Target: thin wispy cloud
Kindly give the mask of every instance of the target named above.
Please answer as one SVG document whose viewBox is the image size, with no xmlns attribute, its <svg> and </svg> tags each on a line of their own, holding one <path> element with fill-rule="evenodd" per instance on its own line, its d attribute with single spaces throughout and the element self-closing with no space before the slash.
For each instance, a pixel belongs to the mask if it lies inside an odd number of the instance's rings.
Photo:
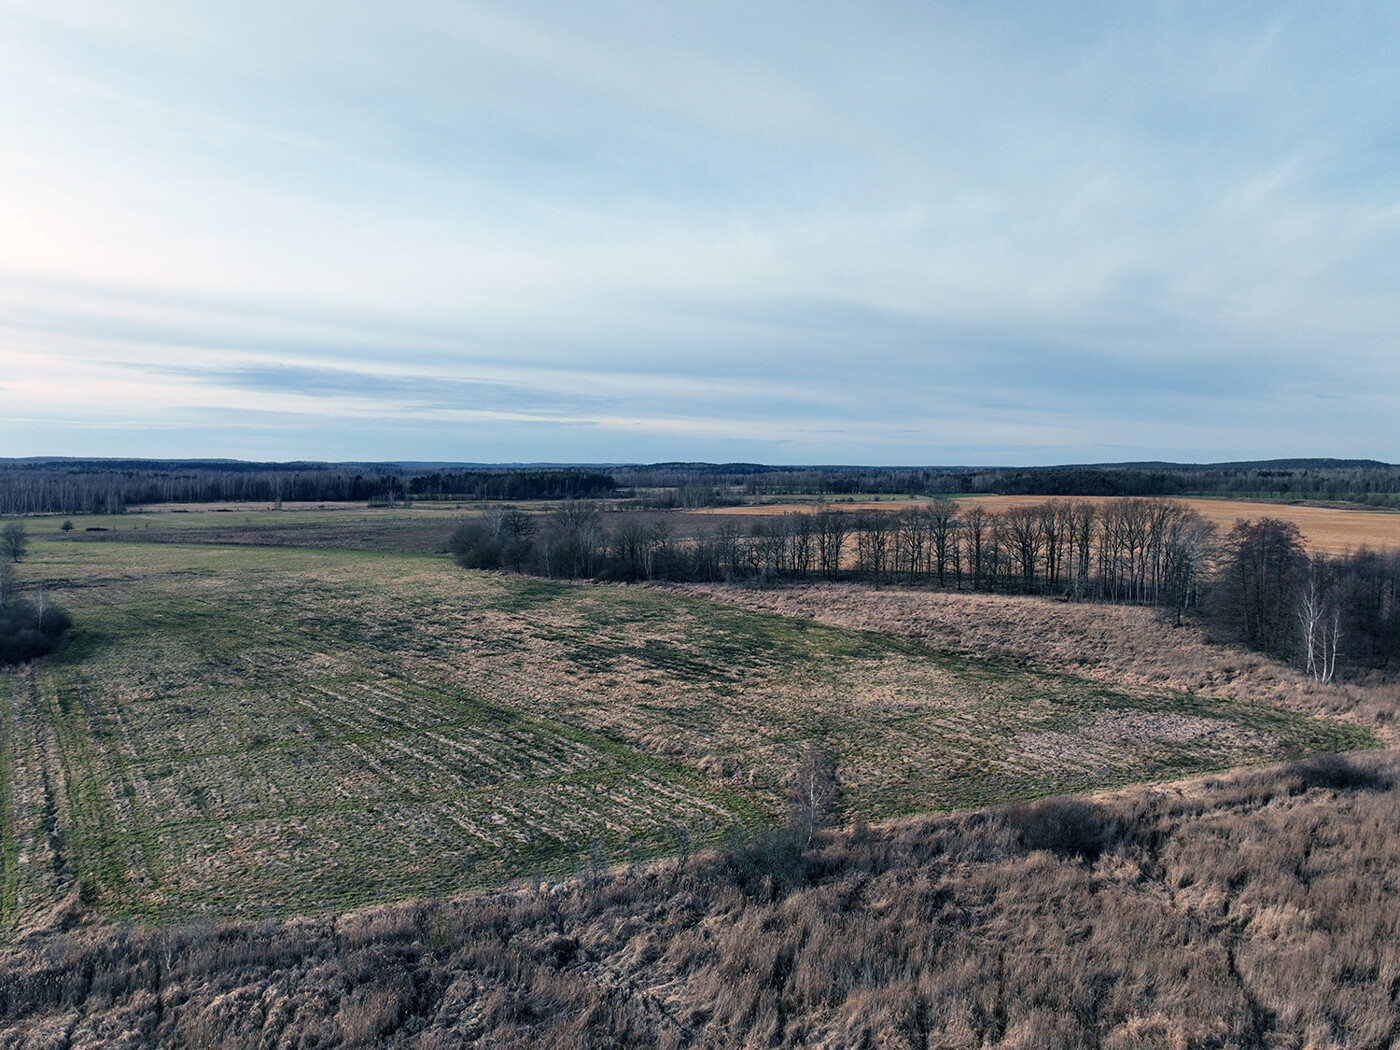
<svg viewBox="0 0 1400 1050">
<path fill-rule="evenodd" d="M 189 454 L 388 459 L 618 460 L 728 458 L 821 462 L 1002 462 L 1332 454 L 1398 459 L 1389 422 L 1400 389 L 1394 290 L 1400 278 L 1399 15 L 1376 5 L 1043 5 L 1019 12 L 964 5 L 705 5 L 324 4 L 212 5 L 15 2 L 0 14 L 0 436 L 9 454 L 172 454 L 172 433 Z"/>
</svg>

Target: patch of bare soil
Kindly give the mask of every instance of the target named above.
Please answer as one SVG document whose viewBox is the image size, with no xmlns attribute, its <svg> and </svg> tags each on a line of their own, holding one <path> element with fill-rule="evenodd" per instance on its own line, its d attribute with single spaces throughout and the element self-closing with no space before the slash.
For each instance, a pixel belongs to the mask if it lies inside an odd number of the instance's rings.
<svg viewBox="0 0 1400 1050">
<path fill-rule="evenodd" d="M 1000 656 L 1043 669 L 1067 672 L 1119 686 L 1151 686 L 1271 704 L 1296 710 L 1347 715 L 1374 728 L 1389 740 L 1396 739 L 1393 718 L 1400 705 L 1400 689 L 1393 685 L 1319 684 L 1292 667 L 1241 648 L 1209 642 L 1199 627 L 1190 623 L 1177 626 L 1154 609 L 1104 604 L 1073 604 L 1040 597 L 889 589 L 851 583 L 828 583 L 762 590 L 707 584 L 674 585 L 677 590 L 732 604 L 848 627 L 918 638 L 939 649 Z"/>
<path fill-rule="evenodd" d="M 1259 747 L 1267 742 L 1260 733 L 1224 720 L 1171 713 L 1132 711 L 1112 711 L 1087 720 L 1070 733 L 1054 730 L 1022 733 L 1008 741 L 1008 752 L 1037 762 L 1079 766 L 1096 776 L 1109 776 L 1117 763 L 1127 761 L 1144 746 L 1188 746 L 1198 753 L 1218 754 L 1223 761 L 1244 749 Z"/>
</svg>

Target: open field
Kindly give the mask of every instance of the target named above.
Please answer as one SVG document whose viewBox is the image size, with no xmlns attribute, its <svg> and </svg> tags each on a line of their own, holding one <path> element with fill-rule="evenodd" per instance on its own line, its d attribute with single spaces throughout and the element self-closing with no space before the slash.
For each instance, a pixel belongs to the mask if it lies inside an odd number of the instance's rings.
<svg viewBox="0 0 1400 1050">
<path fill-rule="evenodd" d="M 1379 739 L 1363 726 L 1255 698 L 1109 681 L 934 648 L 911 638 L 743 608 L 654 588 L 580 585 L 463 572 L 444 557 L 381 552 L 112 542 L 80 543 L 38 538 L 22 571 L 72 612 L 78 629 L 67 650 L 33 668 L 3 674 L 4 925 L 15 930 L 78 887 L 108 914 L 167 918 L 205 910 L 223 914 L 303 913 L 497 883 L 513 877 L 662 854 L 777 818 L 784 786 L 808 742 L 823 742 L 838 759 L 848 818 L 872 819 L 1163 778 L 1291 755 L 1374 745 Z"/>
<path fill-rule="evenodd" d="M 5 715 L 13 820 L 5 899 L 11 924 L 81 881 L 93 900 L 120 913 L 163 915 L 197 910 L 309 910 L 480 885 L 534 870 L 572 870 L 593 853 L 601 859 L 672 851 L 680 835 L 709 838 L 735 822 L 762 818 L 759 806 L 627 745 L 465 692 L 432 667 L 412 640 L 412 614 L 425 614 L 426 599 L 405 597 L 404 619 L 381 613 L 345 618 L 335 603 L 396 602 L 390 579 L 423 567 L 409 558 L 385 566 L 351 554 L 330 555 L 298 572 L 304 553 L 103 544 L 68 549 L 96 555 L 47 564 L 50 593 L 84 618 L 79 635 L 60 660 L 39 669 L 6 673 Z M 433 652 L 444 664 L 459 654 Z"/>
<path fill-rule="evenodd" d="M 1341 554 L 1366 546 L 1375 549 L 1400 549 L 1400 512 L 1332 505 L 1316 506 L 1305 504 L 1198 498 L 1174 500 L 1188 505 L 1225 533 L 1240 519 L 1253 520 L 1268 517 L 1292 522 L 1298 526 L 1309 549 L 1330 554 Z M 737 515 L 746 517 L 794 512 L 812 512 L 816 505 L 805 502 L 750 505 L 687 512 L 696 515 L 718 516 Z M 992 512 L 1000 512 L 1012 507 L 1062 500 L 1066 497 L 1030 496 L 976 496 L 955 498 L 954 502 L 965 508 L 978 505 Z M 895 512 L 927 501 L 908 499 L 829 504 L 833 509 Z M 1085 498 L 1088 502 L 1105 503 L 1122 497 Z"/>
</svg>

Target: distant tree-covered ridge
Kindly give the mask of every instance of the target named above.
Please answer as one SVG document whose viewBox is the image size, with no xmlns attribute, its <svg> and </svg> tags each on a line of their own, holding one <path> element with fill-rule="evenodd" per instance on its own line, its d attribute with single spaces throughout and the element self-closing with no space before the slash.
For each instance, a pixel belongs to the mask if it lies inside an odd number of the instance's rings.
<svg viewBox="0 0 1400 1050">
<path fill-rule="evenodd" d="M 805 494 L 833 498 L 874 494 L 923 496 L 973 493 L 1076 496 L 1174 496 L 1206 494 L 1350 500 L 1400 508 L 1400 467 L 1370 460 L 1297 459 L 1216 464 L 1134 463 L 1023 467 L 929 466 L 925 467 L 791 466 L 742 463 L 661 463 L 644 465 L 313 463 L 255 463 L 215 460 L 0 459 L 0 514 L 120 513 L 127 508 L 159 503 L 248 502 L 344 502 L 397 503 L 406 499 L 509 500 L 615 497 L 637 498 L 653 506 L 715 506 L 745 498 Z"/>
<path fill-rule="evenodd" d="M 334 464 L 314 463 L 262 464 L 214 461 L 0 460 L 0 514 L 78 514 L 121 513 L 129 508 L 162 503 L 255 502 L 359 502 L 393 504 L 412 499 L 476 500 L 585 498 L 611 495 L 618 486 L 612 475 L 596 470 L 499 467 L 435 469 L 387 464 Z"/>
</svg>

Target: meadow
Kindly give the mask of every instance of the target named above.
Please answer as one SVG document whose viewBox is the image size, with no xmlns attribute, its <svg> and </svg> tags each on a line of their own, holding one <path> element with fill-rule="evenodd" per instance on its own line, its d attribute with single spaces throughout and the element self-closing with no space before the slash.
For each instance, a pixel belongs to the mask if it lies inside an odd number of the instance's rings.
<svg viewBox="0 0 1400 1050">
<path fill-rule="evenodd" d="M 843 790 L 843 820 L 868 821 L 1153 780 L 1380 742 L 1366 725 L 1273 697 L 1102 677 L 879 629 L 723 603 L 708 595 L 649 587 L 580 584 L 462 571 L 446 557 L 391 541 L 401 528 L 451 519 L 416 510 L 351 514 L 329 510 L 229 522 L 216 510 L 180 516 L 182 529 L 315 527 L 316 540 L 299 547 L 137 541 L 142 518 L 78 520 L 69 535 L 38 527 L 21 578 L 70 610 L 78 627 L 65 651 L 28 668 L 4 672 L 3 704 L 3 927 L 12 936 L 44 923 L 78 900 L 102 916 L 145 920 L 309 914 L 578 872 L 689 851 L 780 820 L 786 784 L 808 744 L 819 743 L 835 756 Z"/>
</svg>

